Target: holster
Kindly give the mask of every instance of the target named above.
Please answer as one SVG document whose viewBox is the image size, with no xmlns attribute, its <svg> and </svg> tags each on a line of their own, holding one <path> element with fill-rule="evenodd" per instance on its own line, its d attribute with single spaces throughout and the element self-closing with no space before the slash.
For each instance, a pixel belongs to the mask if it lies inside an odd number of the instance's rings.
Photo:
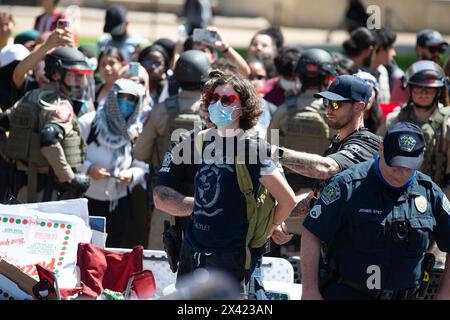
<svg viewBox="0 0 450 320">
<path fill-rule="evenodd" d="M 337 270 L 335 265 L 334 260 L 329 260 L 322 257 L 320 258 L 319 267 L 319 290 L 321 291 L 337 278 Z"/>
<path fill-rule="evenodd" d="M 427 293 L 428 288 L 430 283 L 432 271 L 435 264 L 435 258 L 434 254 L 427 252 L 425 255 L 424 259 L 422 264 L 423 272 L 416 298 L 420 298 L 425 296 Z"/>
<path fill-rule="evenodd" d="M 171 225 L 169 220 L 165 220 L 164 222 L 163 243 L 165 251 L 167 255 L 170 267 L 173 273 L 176 273 L 178 269 L 178 264 L 179 260 L 182 241 L 181 231 L 177 225 Z"/>
</svg>

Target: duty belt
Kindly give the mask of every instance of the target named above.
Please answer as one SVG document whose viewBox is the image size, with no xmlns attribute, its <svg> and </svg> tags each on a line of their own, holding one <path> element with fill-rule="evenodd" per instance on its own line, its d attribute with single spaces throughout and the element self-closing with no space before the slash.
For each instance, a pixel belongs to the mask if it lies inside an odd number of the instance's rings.
<svg viewBox="0 0 450 320">
<path fill-rule="evenodd" d="M 417 287 L 406 289 L 400 290 L 378 289 L 368 289 L 367 287 L 360 284 L 338 276 L 337 282 L 346 286 L 358 292 L 366 295 L 374 299 L 379 300 L 411 300 L 415 298 L 418 289 Z"/>
</svg>

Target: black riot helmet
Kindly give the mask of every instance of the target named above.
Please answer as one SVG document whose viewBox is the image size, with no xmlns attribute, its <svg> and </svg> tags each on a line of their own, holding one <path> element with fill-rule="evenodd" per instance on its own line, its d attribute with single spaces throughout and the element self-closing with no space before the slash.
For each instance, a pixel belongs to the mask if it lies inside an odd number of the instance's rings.
<svg viewBox="0 0 450 320">
<path fill-rule="evenodd" d="M 177 61 L 174 71 L 175 80 L 178 82 L 183 89 L 192 90 L 200 89 L 201 85 L 203 85 L 209 78 L 209 73 L 211 70 L 211 65 L 207 56 L 203 51 L 197 50 L 189 50 L 182 53 Z"/>
<path fill-rule="evenodd" d="M 298 62 L 296 70 L 300 78 L 313 78 L 329 76 L 336 76 L 336 67 L 333 60 L 332 56 L 325 50 L 316 48 L 312 48 L 304 51 L 301 55 Z"/>
<path fill-rule="evenodd" d="M 84 54 L 78 50 L 70 47 L 60 47 L 45 56 L 45 75 L 50 81 L 54 81 L 53 76 L 57 72 L 60 76 L 60 89 L 67 97 L 71 99 L 74 110 L 78 116 L 87 111 L 89 100 L 93 101 L 94 93 L 94 81 L 93 76 L 94 70 L 90 67 Z"/>
<path fill-rule="evenodd" d="M 435 88 L 443 87 L 445 84 L 446 77 L 444 72 L 442 68 L 436 63 L 430 60 L 421 60 L 412 64 L 408 69 L 405 76 L 407 80 L 408 85 L 413 85 L 425 87 L 437 87 Z"/>
<path fill-rule="evenodd" d="M 68 47 L 61 47 L 56 49 L 52 52 L 46 55 L 45 60 L 45 74 L 48 79 L 52 80 L 52 75 L 56 72 L 61 72 L 61 69 L 72 70 L 76 72 L 87 73 L 92 73 L 92 69 L 88 65 L 86 58 L 83 53 L 78 50 L 74 48 Z"/>
</svg>

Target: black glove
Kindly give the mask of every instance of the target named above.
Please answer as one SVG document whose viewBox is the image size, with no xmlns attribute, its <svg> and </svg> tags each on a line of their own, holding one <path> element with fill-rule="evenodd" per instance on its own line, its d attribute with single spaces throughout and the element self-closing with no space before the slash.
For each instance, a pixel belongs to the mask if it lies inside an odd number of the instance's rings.
<svg viewBox="0 0 450 320">
<path fill-rule="evenodd" d="M 75 172 L 74 177 L 70 183 L 70 187 L 80 193 L 84 193 L 88 189 L 90 184 L 90 180 L 89 176 L 86 175 L 81 173 L 76 173 Z"/>
</svg>

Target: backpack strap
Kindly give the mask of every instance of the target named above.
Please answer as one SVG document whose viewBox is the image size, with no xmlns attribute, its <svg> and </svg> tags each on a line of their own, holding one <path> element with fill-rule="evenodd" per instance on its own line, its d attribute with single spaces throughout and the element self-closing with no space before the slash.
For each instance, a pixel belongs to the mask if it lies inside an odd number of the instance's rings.
<svg viewBox="0 0 450 320">
<path fill-rule="evenodd" d="M 253 185 L 252 180 L 250 174 L 246 165 L 244 164 L 237 163 L 237 159 L 235 165 L 237 178 L 240 190 L 244 195 L 246 199 L 246 203 L 247 217 L 249 225 L 247 232 L 245 250 L 246 250 L 245 269 L 250 270 L 251 262 L 250 243 L 253 237 L 254 232 L 256 227 L 257 217 L 254 217 L 256 210 L 257 203 L 255 198 L 253 195 Z"/>
</svg>

